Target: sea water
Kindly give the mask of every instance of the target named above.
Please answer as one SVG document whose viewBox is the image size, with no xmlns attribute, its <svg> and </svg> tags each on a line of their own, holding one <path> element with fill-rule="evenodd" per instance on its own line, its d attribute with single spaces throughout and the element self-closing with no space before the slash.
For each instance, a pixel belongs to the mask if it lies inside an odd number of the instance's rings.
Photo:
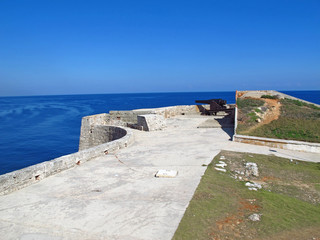
<svg viewBox="0 0 320 240">
<path fill-rule="evenodd" d="M 190 105 L 195 104 L 195 100 L 204 100 L 214 98 L 221 98 L 227 100 L 227 103 L 235 103 L 235 92 L 192 92 L 190 93 L 152 93 L 130 94 L 108 94 L 86 95 L 44 96 L 18 97 L 0 97 L 0 174 L 2 174 L 78 151 L 81 122 L 81 117 L 89 115 L 103 113 L 107 113 L 111 110 L 128 110 L 144 108 L 152 108 L 179 105 Z M 283 92 L 290 95 L 316 103 L 320 104 L 320 91 L 296 91 L 292 92 Z"/>
</svg>

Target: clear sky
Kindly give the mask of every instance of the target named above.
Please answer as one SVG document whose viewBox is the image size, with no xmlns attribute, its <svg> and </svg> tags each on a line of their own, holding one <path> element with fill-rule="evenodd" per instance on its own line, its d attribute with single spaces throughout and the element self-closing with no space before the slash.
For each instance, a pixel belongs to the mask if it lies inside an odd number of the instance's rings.
<svg viewBox="0 0 320 240">
<path fill-rule="evenodd" d="M 147 92 L 222 91 L 253 89 L 302 90 L 320 90 L 320 0 L 210 0 L 206 1 L 168 0 L 86 0 L 0 0 L 0 96 L 22 95 L 73 94 Z"/>
</svg>

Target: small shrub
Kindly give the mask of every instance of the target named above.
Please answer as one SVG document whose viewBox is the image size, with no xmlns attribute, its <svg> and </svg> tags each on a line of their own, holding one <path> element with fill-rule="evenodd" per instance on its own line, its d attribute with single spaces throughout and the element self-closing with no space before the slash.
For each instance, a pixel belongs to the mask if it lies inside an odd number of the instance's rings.
<svg viewBox="0 0 320 240">
<path fill-rule="evenodd" d="M 247 98 L 243 99 L 239 98 L 237 100 L 237 106 L 239 109 L 248 108 L 260 107 L 261 106 L 265 103 L 264 102 L 263 100 Z"/>
<path fill-rule="evenodd" d="M 278 99 L 278 96 L 274 95 L 262 95 L 261 98 L 270 99 Z"/>
<path fill-rule="evenodd" d="M 263 113 L 262 112 L 258 107 L 257 109 L 256 107 L 255 112 L 259 113 Z"/>
<path fill-rule="evenodd" d="M 255 112 L 251 112 L 247 115 L 250 117 L 250 121 L 253 122 L 254 122 L 259 118 L 256 114 Z"/>
</svg>

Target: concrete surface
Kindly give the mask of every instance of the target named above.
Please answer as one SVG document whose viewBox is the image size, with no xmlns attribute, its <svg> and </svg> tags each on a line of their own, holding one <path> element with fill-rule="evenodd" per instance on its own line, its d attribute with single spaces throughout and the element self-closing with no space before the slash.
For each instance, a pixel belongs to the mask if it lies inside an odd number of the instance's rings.
<svg viewBox="0 0 320 240">
<path fill-rule="evenodd" d="M 36 184 L 4 196 L 0 196 L 0 239 L 78 239 L 128 239 L 132 240 L 149 239 L 171 239 L 206 168 L 201 164 L 209 164 L 215 155 L 222 149 L 237 151 L 270 154 L 310 161 L 320 161 L 319 154 L 296 152 L 234 142 L 230 141 L 234 129 L 208 128 L 196 128 L 210 117 L 203 116 L 194 118 L 186 116 L 167 119 L 167 128 L 162 131 L 147 132 L 141 131 L 134 131 L 136 140 L 134 144 L 115 153 L 98 157 L 86 163 L 47 178 Z M 155 178 L 155 174 L 159 169 L 175 170 L 180 173 L 174 178 Z"/>
<path fill-rule="evenodd" d="M 198 128 L 233 128 L 234 126 L 234 122 L 233 118 L 229 117 L 221 116 L 222 117 L 217 117 L 209 119 L 199 125 Z"/>
</svg>

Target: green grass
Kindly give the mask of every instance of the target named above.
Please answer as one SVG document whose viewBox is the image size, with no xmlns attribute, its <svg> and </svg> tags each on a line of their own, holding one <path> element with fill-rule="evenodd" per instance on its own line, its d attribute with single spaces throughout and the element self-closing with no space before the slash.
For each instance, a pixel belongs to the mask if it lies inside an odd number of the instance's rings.
<svg viewBox="0 0 320 240">
<path fill-rule="evenodd" d="M 300 162 L 271 156 L 248 154 L 222 151 L 212 162 L 208 167 L 182 219 L 173 239 L 193 240 L 194 239 L 263 239 L 270 237 L 277 239 L 276 235 L 292 231 L 297 231 L 301 236 L 310 237 L 305 235 L 304 231 L 310 227 L 319 230 L 320 222 L 320 164 Z M 262 189 L 257 191 L 250 191 L 244 186 L 245 182 L 231 178 L 234 173 L 234 169 L 241 167 L 244 162 L 256 162 L 259 168 L 260 176 L 257 180 L 265 178 L 274 179 L 266 182 L 269 184 Z M 249 209 L 243 210 L 240 203 L 248 199 L 255 199 L 254 203 L 258 208 L 258 212 L 262 214 L 261 222 L 254 222 L 248 220 L 248 216 L 256 211 Z M 228 165 L 226 173 L 219 172 L 214 169 L 214 164 L 218 162 L 220 154 L 226 157 L 225 161 Z M 310 194 L 314 194 L 318 197 L 316 203 L 309 200 Z M 281 190 L 285 183 L 289 191 L 284 191 Z M 222 225 L 220 224 L 227 222 L 226 219 L 231 221 L 231 223 Z M 305 186 L 314 186 L 312 189 Z"/>
<path fill-rule="evenodd" d="M 254 111 L 258 113 L 262 113 L 262 111 L 258 108 L 257 107 Z"/>
<path fill-rule="evenodd" d="M 255 112 L 263 112 L 257 107 L 260 107 L 264 105 L 264 101 L 263 100 L 248 98 L 243 99 L 239 98 L 237 100 L 237 106 L 239 110 L 239 116 L 241 116 L 241 120 L 247 124 L 238 124 L 238 128 L 237 131 L 244 131 L 258 123 L 255 121 L 259 118 L 258 117 Z"/>
<path fill-rule="evenodd" d="M 251 112 L 247 115 L 249 116 L 249 121 L 253 122 L 257 122 L 255 121 L 260 117 L 257 116 L 255 112 Z"/>
<path fill-rule="evenodd" d="M 245 99 L 238 98 L 237 101 L 237 107 L 240 109 L 249 109 L 262 106 L 264 103 L 264 101 L 258 99 L 244 98 Z"/>
<path fill-rule="evenodd" d="M 314 109 L 319 110 L 320 110 L 320 108 L 317 106 L 313 104 L 306 103 L 298 100 L 290 99 L 285 99 L 284 101 L 288 102 L 289 103 L 293 104 L 297 106 L 303 106 Z"/>
</svg>

